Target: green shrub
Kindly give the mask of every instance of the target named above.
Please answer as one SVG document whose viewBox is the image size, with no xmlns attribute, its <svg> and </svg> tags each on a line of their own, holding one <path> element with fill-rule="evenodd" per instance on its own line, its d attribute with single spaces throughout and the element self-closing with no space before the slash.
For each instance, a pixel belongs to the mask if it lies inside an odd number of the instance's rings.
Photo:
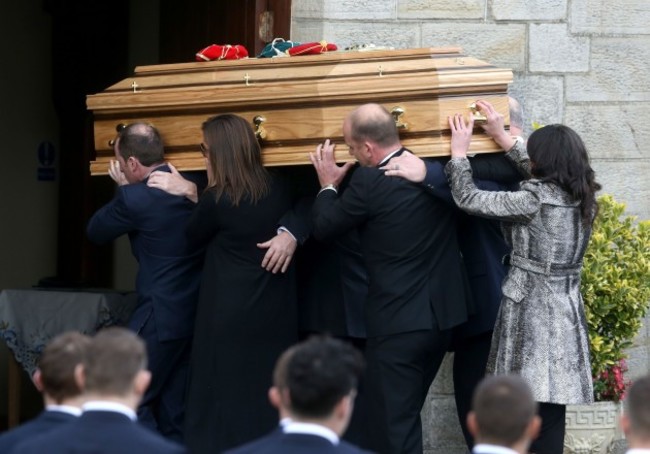
<svg viewBox="0 0 650 454">
<path fill-rule="evenodd" d="M 624 215 L 625 204 L 616 202 L 610 195 L 604 195 L 598 198 L 599 212 L 595 221 L 591 239 L 584 258 L 581 286 L 589 332 L 592 372 L 594 379 L 596 400 L 608 400 L 617 395 L 602 378 L 610 376 L 626 356 L 624 350 L 632 345 L 633 339 L 638 333 L 650 302 L 650 221 L 637 222 L 635 217 Z"/>
</svg>

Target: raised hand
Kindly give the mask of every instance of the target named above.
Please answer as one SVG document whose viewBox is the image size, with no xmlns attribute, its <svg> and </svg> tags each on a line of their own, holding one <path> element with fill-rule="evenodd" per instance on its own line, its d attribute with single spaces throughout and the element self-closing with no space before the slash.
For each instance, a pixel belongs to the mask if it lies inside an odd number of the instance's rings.
<svg viewBox="0 0 650 454">
<path fill-rule="evenodd" d="M 127 180 L 125 175 L 121 169 L 119 162 L 116 160 L 111 160 L 109 164 L 108 173 L 111 178 L 120 186 L 129 184 Z"/>
<path fill-rule="evenodd" d="M 514 140 L 505 129 L 505 125 L 504 116 L 495 110 L 493 106 L 489 102 L 482 100 L 476 101 L 476 104 L 478 109 L 484 114 L 487 119 L 487 122 L 481 126 L 486 133 L 493 138 L 495 142 L 505 150 L 509 150 L 514 144 Z"/>
<path fill-rule="evenodd" d="M 173 195 L 183 196 L 196 203 L 198 200 L 198 194 L 196 184 L 184 178 L 172 164 L 167 164 L 171 171 L 172 172 L 156 171 L 152 172 L 149 176 L 147 183 L 149 187 L 161 189 L 162 190 Z"/>
<path fill-rule="evenodd" d="M 385 170 L 385 176 L 395 176 L 400 177 L 412 182 L 419 183 L 423 181 L 426 176 L 426 167 L 424 161 L 420 158 L 409 152 L 404 152 L 399 156 L 391 158 L 388 163 L 380 168 L 380 170 Z"/>
<path fill-rule="evenodd" d="M 466 157 L 471 141 L 473 132 L 474 118 L 470 115 L 467 124 L 463 116 L 464 115 L 458 113 L 448 118 L 450 128 L 452 133 L 451 144 L 451 158 L 459 158 Z"/>
<path fill-rule="evenodd" d="M 317 173 L 321 187 L 331 184 L 338 187 L 348 171 L 355 163 L 348 162 L 341 166 L 338 166 L 335 161 L 334 152 L 335 145 L 327 139 L 323 144 L 319 144 L 314 152 L 309 154 L 312 163 Z"/>
</svg>

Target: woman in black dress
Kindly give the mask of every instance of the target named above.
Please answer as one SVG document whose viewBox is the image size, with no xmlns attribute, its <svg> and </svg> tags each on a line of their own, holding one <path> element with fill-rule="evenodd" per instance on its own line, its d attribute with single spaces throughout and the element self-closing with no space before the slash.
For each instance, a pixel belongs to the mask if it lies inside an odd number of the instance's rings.
<svg viewBox="0 0 650 454">
<path fill-rule="evenodd" d="M 278 219 L 291 208 L 291 192 L 283 180 L 263 167 L 260 147 L 250 126 L 243 118 L 233 115 L 218 115 L 203 123 L 203 151 L 208 171 L 208 188 L 201 196 L 187 227 L 187 234 L 194 245 L 204 246 L 206 251 L 193 344 L 187 405 L 185 440 L 193 453 L 216 453 L 263 435 L 277 426 L 277 413 L 268 403 L 267 396 L 274 364 L 280 353 L 297 340 L 297 328 L 293 270 L 275 274 L 267 271 L 261 265 L 265 251 L 257 246 L 276 234 Z"/>
</svg>

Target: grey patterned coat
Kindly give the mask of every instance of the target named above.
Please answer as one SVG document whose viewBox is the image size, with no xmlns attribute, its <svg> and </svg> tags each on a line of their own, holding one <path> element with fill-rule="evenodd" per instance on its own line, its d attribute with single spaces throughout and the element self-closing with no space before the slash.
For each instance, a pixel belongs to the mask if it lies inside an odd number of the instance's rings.
<svg viewBox="0 0 650 454">
<path fill-rule="evenodd" d="M 470 214 L 501 220 L 504 236 L 512 248 L 510 269 L 502 285 L 503 296 L 494 331 L 488 366 L 488 374 L 517 374 L 522 376 L 530 386 L 537 401 L 559 404 L 579 404 L 592 402 L 593 396 L 587 328 L 580 288 L 580 269 L 591 230 L 582 223 L 579 203 L 574 201 L 566 192 L 554 184 L 533 179 L 524 181 L 517 192 L 492 192 L 478 190 L 472 180 L 472 174 L 468 159 L 451 159 L 445 169 L 450 179 L 453 197 L 459 207 Z M 520 140 L 507 154 L 525 175 L 530 176 L 529 160 L 525 147 Z"/>
</svg>

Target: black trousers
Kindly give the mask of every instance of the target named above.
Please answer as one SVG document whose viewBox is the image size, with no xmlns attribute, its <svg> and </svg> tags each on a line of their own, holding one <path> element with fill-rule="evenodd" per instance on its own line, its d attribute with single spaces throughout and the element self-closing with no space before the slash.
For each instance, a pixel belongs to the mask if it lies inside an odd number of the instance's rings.
<svg viewBox="0 0 650 454">
<path fill-rule="evenodd" d="M 137 333 L 146 343 L 148 359 L 148 367 L 152 375 L 151 382 L 137 410 L 138 421 L 145 426 L 176 442 L 183 443 L 183 436 L 185 409 L 185 402 L 191 343 L 189 338 L 161 342 L 158 340 L 154 314 L 150 304 L 145 304 L 136 308 L 129 322 L 129 328 Z"/>
<path fill-rule="evenodd" d="M 560 454 L 563 452 L 565 432 L 565 419 L 566 407 L 565 405 L 546 403 L 539 403 L 538 415 L 542 418 L 541 430 L 538 438 L 534 440 L 529 449 L 530 452 L 536 454 Z"/>
<path fill-rule="evenodd" d="M 453 375 L 454 393 L 458 419 L 468 448 L 471 452 L 474 444 L 474 440 L 467 428 L 467 415 L 471 409 L 473 394 L 478 384 L 485 376 L 485 371 L 490 350 L 492 335 L 492 330 L 485 333 L 465 339 L 454 347 Z"/>
<path fill-rule="evenodd" d="M 364 377 L 366 414 L 367 421 L 364 447 L 381 454 L 419 454 L 423 452 L 420 412 L 426 399 L 429 388 L 440 366 L 450 342 L 450 332 L 435 329 L 409 332 L 386 336 L 368 338 L 366 348 L 366 373 Z"/>
</svg>

